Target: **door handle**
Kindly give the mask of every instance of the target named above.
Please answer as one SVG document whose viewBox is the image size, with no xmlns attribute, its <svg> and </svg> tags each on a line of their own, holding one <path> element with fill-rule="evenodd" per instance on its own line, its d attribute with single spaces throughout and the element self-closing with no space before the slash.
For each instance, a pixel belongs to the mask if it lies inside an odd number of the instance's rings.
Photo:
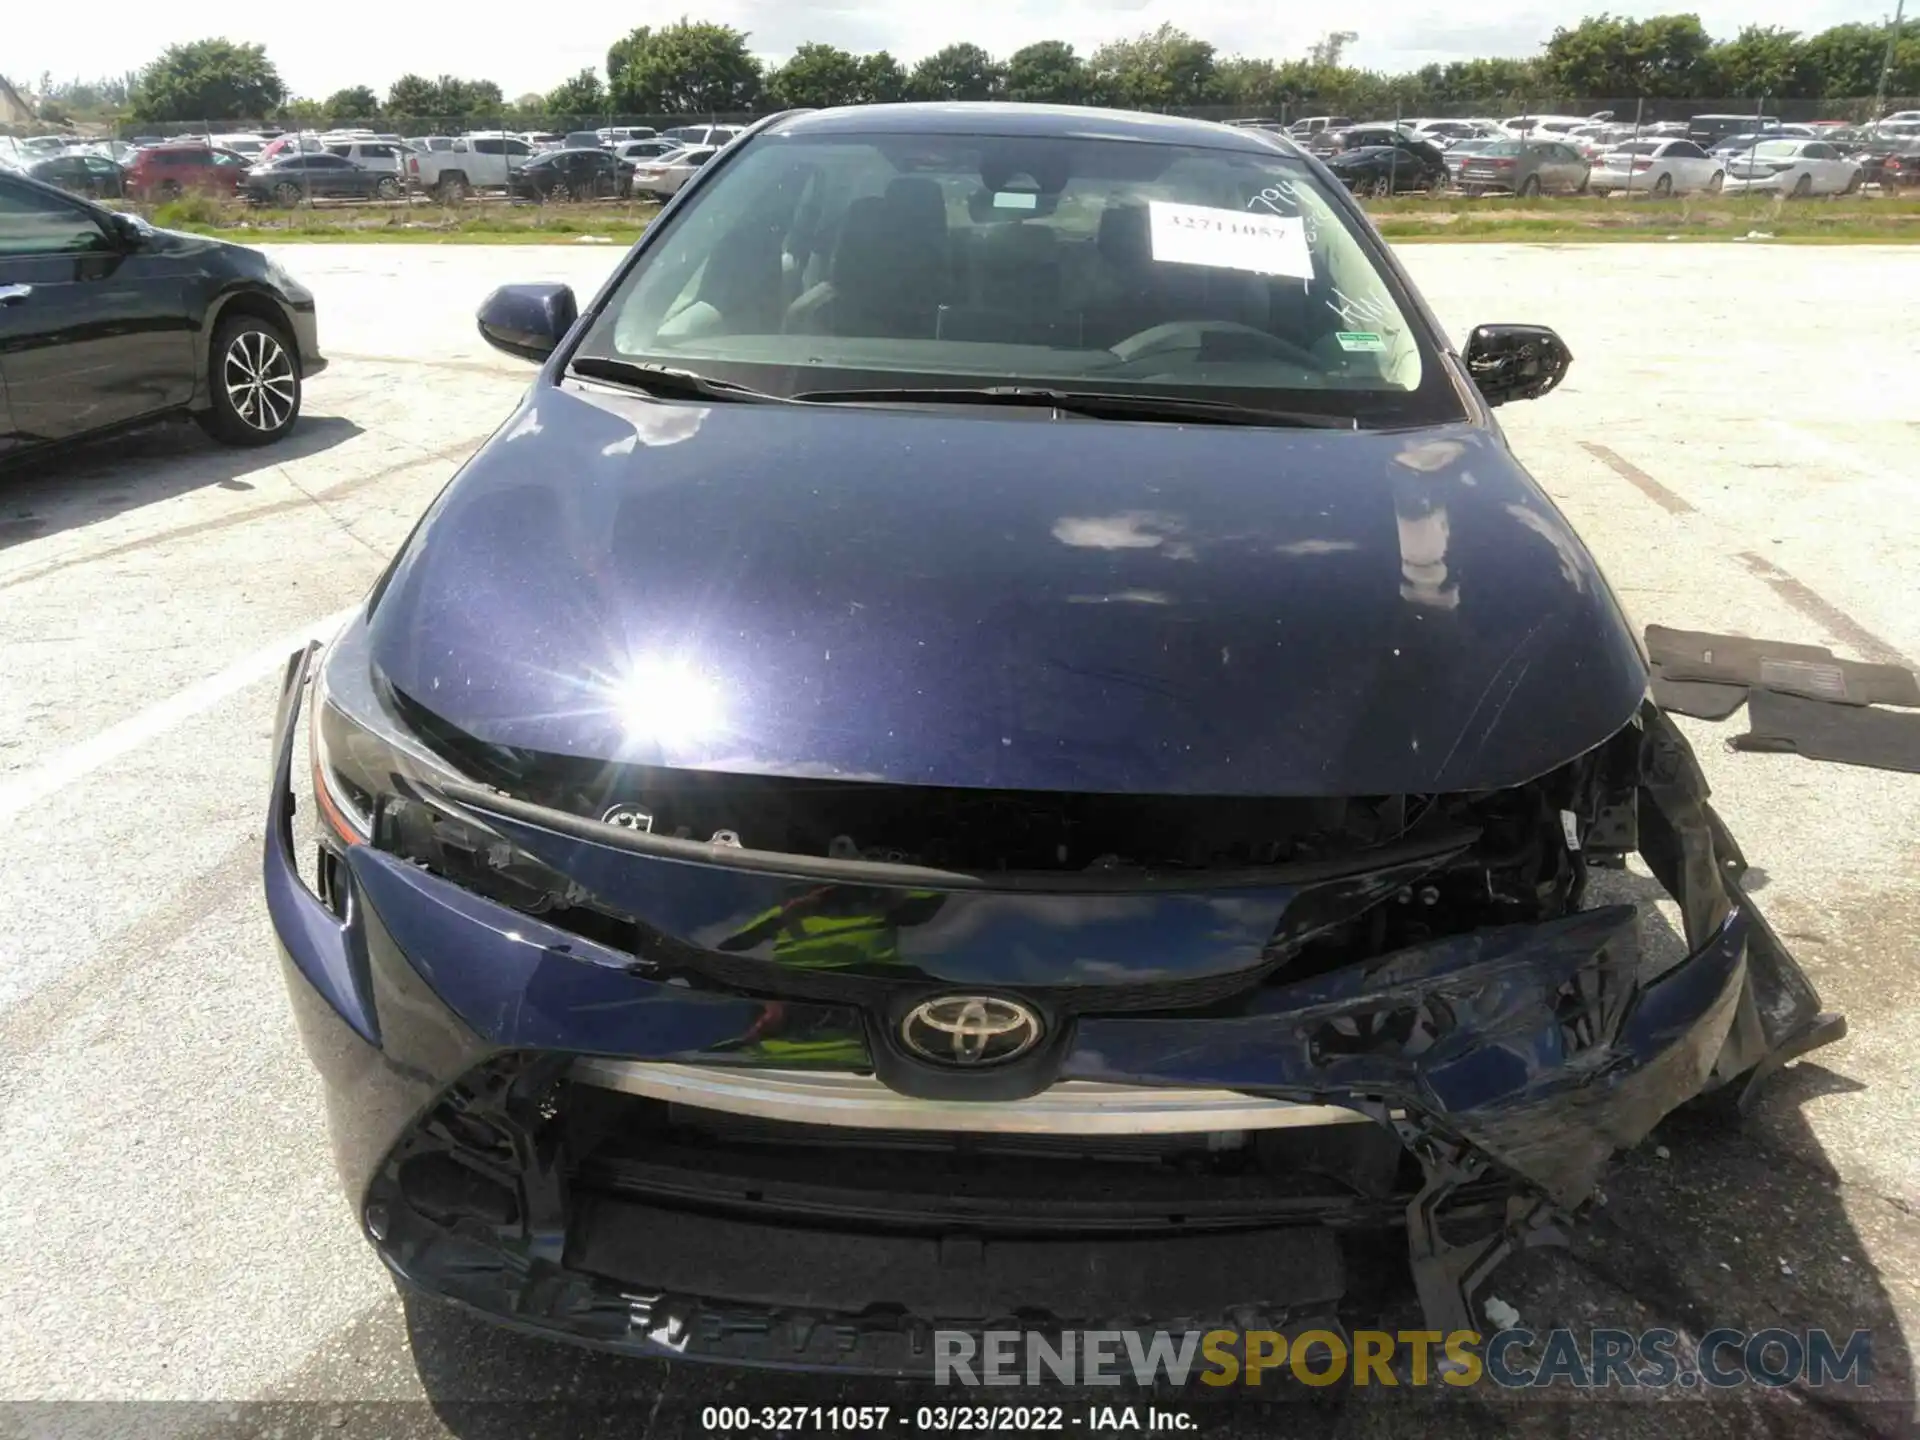
<svg viewBox="0 0 1920 1440">
<path fill-rule="evenodd" d="M 25 300 L 32 294 L 33 286 L 25 284 L 0 285 L 0 306 L 16 304 Z"/>
</svg>

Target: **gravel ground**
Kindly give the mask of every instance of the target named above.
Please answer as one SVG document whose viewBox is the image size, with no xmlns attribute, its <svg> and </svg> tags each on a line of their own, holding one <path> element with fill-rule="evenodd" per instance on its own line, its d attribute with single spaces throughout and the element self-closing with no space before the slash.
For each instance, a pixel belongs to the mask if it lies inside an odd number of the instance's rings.
<svg viewBox="0 0 1920 1440">
<path fill-rule="evenodd" d="M 301 428 L 270 453 L 221 451 L 184 426 L 109 442 L 0 478 L 0 951 L 0 1400 L 0 1434 L 509 1435 L 555 1431 L 558 1401 L 576 1432 L 697 1433 L 711 1403 L 919 1403 L 924 1392 L 613 1360 L 506 1335 L 429 1304 L 401 1304 L 336 1193 L 314 1078 L 290 1024 L 255 878 L 271 714 L 280 662 L 302 635 L 358 600 L 426 503 L 511 407 L 529 372 L 481 345 L 470 317 L 485 291 L 506 280 L 563 279 L 590 293 L 618 258 L 608 247 L 328 247 L 278 250 L 318 293 L 330 372 L 312 382 Z M 1274 1412 L 1180 1397 L 1199 1434 L 1908 1434 L 1914 1408 L 1909 1336 L 1920 1319 L 1919 981 L 1912 960 L 1920 924 L 1920 779 L 1726 750 L 1738 722 L 1687 723 L 1724 812 L 1758 869 L 1759 899 L 1853 1034 L 1781 1075 L 1742 1124 L 1676 1119 L 1620 1164 L 1569 1250 L 1529 1253 L 1490 1287 L 1531 1326 L 1820 1327 L 1874 1332 L 1872 1390 L 1675 1391 L 1660 1405 L 1492 1394 L 1367 1392 Z M 1539 321 L 1557 326 L 1578 359 L 1558 394 L 1502 413 L 1516 449 L 1586 537 L 1636 620 L 1825 643 L 1846 655 L 1919 659 L 1920 252 L 1648 245 L 1615 247 L 1413 247 L 1406 262 L 1456 339 L 1481 320 Z M 1671 917 L 1647 905 L 1649 935 L 1671 944 Z M 1096 1434 L 1074 1395 L 1067 1428 Z"/>
</svg>

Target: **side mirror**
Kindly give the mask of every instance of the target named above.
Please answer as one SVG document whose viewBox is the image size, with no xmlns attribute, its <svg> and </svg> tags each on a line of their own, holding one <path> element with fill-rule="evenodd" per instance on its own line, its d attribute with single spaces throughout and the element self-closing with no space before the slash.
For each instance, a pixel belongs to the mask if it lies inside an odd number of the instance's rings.
<svg viewBox="0 0 1920 1440">
<path fill-rule="evenodd" d="M 480 336 L 497 349 L 520 358 L 540 361 L 550 355 L 578 318 L 577 302 L 570 287 L 562 284 L 525 284 L 500 287 L 490 294 L 477 312 Z"/>
<path fill-rule="evenodd" d="M 150 241 L 154 233 L 152 227 L 141 217 L 132 213 L 115 211 L 110 213 L 109 225 L 112 238 L 121 249 L 130 251 L 142 248 Z"/>
<path fill-rule="evenodd" d="M 1469 337 L 1464 356 L 1469 373 L 1489 405 L 1497 406 L 1513 400 L 1540 398 L 1555 388 L 1565 376 L 1574 358 L 1556 332 L 1543 326 L 1501 324 L 1476 327 Z"/>
</svg>

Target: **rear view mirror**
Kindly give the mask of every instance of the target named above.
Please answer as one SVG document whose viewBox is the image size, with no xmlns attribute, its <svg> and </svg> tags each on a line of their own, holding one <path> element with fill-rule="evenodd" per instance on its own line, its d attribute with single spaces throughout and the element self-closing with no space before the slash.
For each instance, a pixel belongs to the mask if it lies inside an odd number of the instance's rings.
<svg viewBox="0 0 1920 1440">
<path fill-rule="evenodd" d="M 578 315 L 577 302 L 569 285 L 549 284 L 504 285 L 490 294 L 478 310 L 478 328 L 482 338 L 495 348 L 524 359 L 542 360 L 548 357 L 571 328 Z"/>
<path fill-rule="evenodd" d="M 1514 400 L 1539 398 L 1557 387 L 1572 364 L 1571 353 L 1555 331 L 1543 326 L 1499 324 L 1478 327 L 1470 334 L 1464 357 L 1469 373 L 1488 404 L 1496 406 Z"/>
</svg>

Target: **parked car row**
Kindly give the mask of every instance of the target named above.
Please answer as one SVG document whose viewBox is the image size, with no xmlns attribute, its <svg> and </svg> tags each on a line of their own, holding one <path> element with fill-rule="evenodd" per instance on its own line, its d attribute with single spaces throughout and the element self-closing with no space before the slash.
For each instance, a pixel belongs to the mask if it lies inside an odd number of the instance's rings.
<svg viewBox="0 0 1920 1440">
<path fill-rule="evenodd" d="M 1757 131 L 1725 138 L 1710 149 L 1687 137 L 1641 133 L 1593 152 L 1571 139 L 1548 138 L 1544 130 L 1530 136 L 1464 137 L 1442 142 L 1403 126 L 1362 125 L 1324 134 L 1329 139 L 1313 147 L 1348 188 L 1364 195 L 1384 195 L 1452 188 L 1464 194 L 1509 194 L 1525 197 L 1559 194 L 1644 194 L 1659 198 L 1683 194 L 1774 193 L 1794 198 L 1855 193 L 1867 184 L 1886 189 L 1920 185 L 1920 140 L 1884 140 L 1850 149 L 1845 141 Z"/>
</svg>

